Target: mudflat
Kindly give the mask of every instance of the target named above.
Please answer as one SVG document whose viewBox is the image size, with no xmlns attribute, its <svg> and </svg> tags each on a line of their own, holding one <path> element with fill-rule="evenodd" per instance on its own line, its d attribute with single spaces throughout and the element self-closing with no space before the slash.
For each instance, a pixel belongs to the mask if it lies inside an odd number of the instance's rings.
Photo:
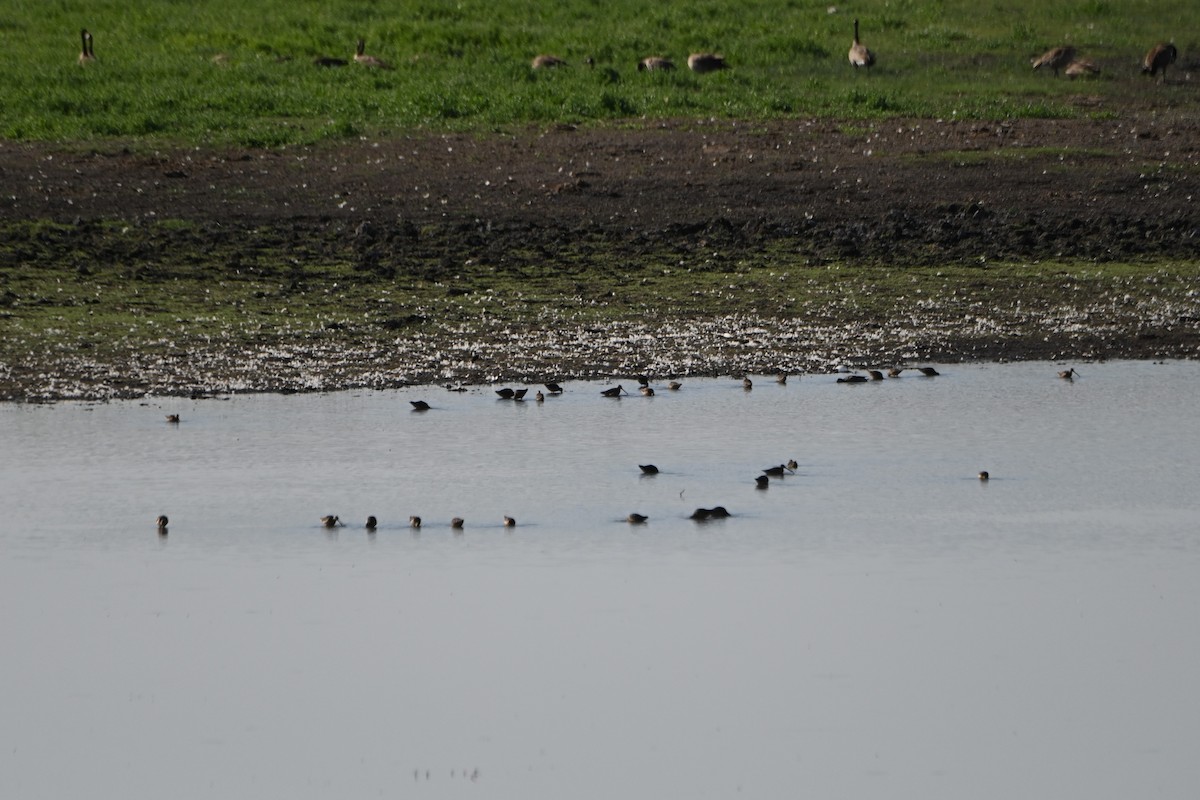
<svg viewBox="0 0 1200 800">
<path fill-rule="evenodd" d="M 20 399 L 384 387 L 406 384 L 566 379 L 651 371 L 659 375 L 790 372 L 979 359 L 1186 358 L 1200 356 L 1200 120 L 1186 110 L 1157 109 L 1079 120 L 678 121 L 597 127 L 559 126 L 473 135 L 421 133 L 313 147 L 246 151 L 0 143 L 0 220 L 7 242 L 0 250 L 0 398 Z M 225 318 L 171 283 L 220 287 L 220 306 L 237 305 L 239 314 Z M 127 312 L 135 323 L 117 335 L 88 321 Z"/>
</svg>

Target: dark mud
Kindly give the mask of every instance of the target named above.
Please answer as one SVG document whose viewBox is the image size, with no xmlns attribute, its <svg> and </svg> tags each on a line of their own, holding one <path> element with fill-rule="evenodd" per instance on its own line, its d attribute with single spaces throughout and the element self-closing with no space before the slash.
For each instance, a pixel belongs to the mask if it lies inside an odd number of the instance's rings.
<svg viewBox="0 0 1200 800">
<path fill-rule="evenodd" d="M 12 235 L 0 258 L 0 330 L 6 338 L 0 396 L 11 399 L 222 391 L 288 391 L 430 382 L 608 375 L 635 368 L 680 374 L 825 369 L 835 365 L 991 358 L 1159 358 L 1200 356 L 1200 288 L 1194 279 L 1200 244 L 1200 120 L 1162 110 L 1122 119 L 982 123 L 916 120 L 840 124 L 826 120 L 765 123 L 681 122 L 651 127 L 535 130 L 491 135 L 416 135 L 318 148 L 233 152 L 0 144 L 0 219 Z M 206 340 L 187 339 L 188 358 L 168 362 L 132 342 L 85 358 L 36 351 L 14 276 L 52 266 L 131 265 L 151 272 L 184 262 L 229 275 L 270 258 L 297 271 L 332 263 L 349 265 L 364 284 L 430 280 L 467 299 L 487 294 L 490 275 L 503 282 L 544 271 L 574 288 L 542 301 L 531 325 L 526 307 L 432 319 L 433 311 L 396 314 L 366 326 L 343 320 L 286 334 L 284 323 Z M 621 290 L 637 280 L 654 292 L 646 262 L 744 275 L 748 269 L 815 270 L 835 265 L 854 282 L 861 301 L 795 305 L 710 292 L 664 322 L 643 318 L 654 299 Z M 894 291 L 898 272 L 946 266 L 987 268 L 990 263 L 1022 264 L 1035 275 L 1039 264 L 1132 264 L 1127 278 L 1090 285 L 1048 267 L 1045 281 L 1011 278 L 974 293 L 971 276 L 914 299 L 866 302 L 860 296 Z M 308 277 L 290 288 L 329 291 Z"/>
</svg>

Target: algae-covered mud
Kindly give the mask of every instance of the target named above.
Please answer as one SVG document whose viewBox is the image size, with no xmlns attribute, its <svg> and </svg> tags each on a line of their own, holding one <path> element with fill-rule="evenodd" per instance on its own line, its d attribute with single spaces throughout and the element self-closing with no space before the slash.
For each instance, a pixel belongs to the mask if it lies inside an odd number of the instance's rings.
<svg viewBox="0 0 1200 800">
<path fill-rule="evenodd" d="M 846 124 L 802 120 L 766 123 L 686 122 L 627 128 L 551 128 L 473 136 L 429 134 L 307 148 L 248 151 L 0 144 L 0 397 L 12 400 L 304 390 L 618 375 L 633 371 L 667 375 L 823 371 L 840 367 L 986 359 L 1186 358 L 1200 356 L 1200 121 L 1162 110 L 1121 119 L 989 123 L 917 120 Z"/>
</svg>

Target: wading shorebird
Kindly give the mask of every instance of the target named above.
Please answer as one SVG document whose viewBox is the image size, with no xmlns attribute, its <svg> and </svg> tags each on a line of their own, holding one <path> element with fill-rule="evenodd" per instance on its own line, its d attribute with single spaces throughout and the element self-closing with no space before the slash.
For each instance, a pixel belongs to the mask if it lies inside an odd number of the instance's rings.
<svg viewBox="0 0 1200 800">
<path fill-rule="evenodd" d="M 555 395 L 563 393 L 563 388 L 557 383 L 553 382 L 549 382 L 544 384 L 545 387 L 550 393 Z"/>
<path fill-rule="evenodd" d="M 763 471 L 765 475 L 773 477 L 782 477 L 788 472 L 795 472 L 788 465 L 782 464 L 781 465 L 764 469 Z"/>
<path fill-rule="evenodd" d="M 81 51 L 78 57 L 78 64 L 83 65 L 97 61 L 94 52 L 94 44 L 92 35 L 87 29 L 81 29 Z"/>
<path fill-rule="evenodd" d="M 978 477 L 980 481 L 988 481 L 990 477 L 987 470 L 978 472 Z"/>
<path fill-rule="evenodd" d="M 1038 57 L 1031 60 L 1032 68 L 1036 70 L 1045 67 L 1049 67 L 1057 78 L 1059 70 L 1063 69 L 1074 60 L 1076 52 L 1073 46 L 1060 46 L 1052 49 Z"/>
<path fill-rule="evenodd" d="M 844 377 L 840 377 L 837 379 L 837 383 L 858 383 L 867 382 L 868 378 L 864 376 L 854 374 L 856 375 L 849 375 Z"/>
<path fill-rule="evenodd" d="M 653 388 L 649 386 L 641 386 L 638 391 L 644 396 L 654 396 L 655 392 Z"/>
<path fill-rule="evenodd" d="M 534 69 L 543 69 L 563 67 L 569 64 L 563 59 L 554 55 L 544 54 L 538 54 L 532 61 L 530 66 Z"/>
<path fill-rule="evenodd" d="M 638 62 L 637 69 L 640 71 L 661 71 L 674 70 L 675 66 L 674 62 L 668 58 L 657 56 L 650 56 L 642 59 Z"/>
<path fill-rule="evenodd" d="M 682 386 L 682 382 L 672 380 L 668 384 L 668 388 L 672 391 L 678 391 Z"/>
<path fill-rule="evenodd" d="M 694 53 L 689 55 L 687 62 L 690 69 L 698 74 L 704 74 L 730 68 L 723 55 L 708 53 Z"/>
<path fill-rule="evenodd" d="M 798 468 L 798 462 L 794 459 L 790 459 L 786 465 L 788 469 L 794 473 Z"/>
<path fill-rule="evenodd" d="M 367 516 L 365 524 L 365 528 L 369 531 L 375 531 L 377 527 L 377 520 L 375 516 Z"/>
<path fill-rule="evenodd" d="M 421 517 L 413 515 L 409 517 L 410 527 L 417 529 L 421 528 L 422 522 Z"/>
<path fill-rule="evenodd" d="M 504 527 L 516 527 L 516 522 L 514 518 L 507 516 L 503 516 L 503 523 Z"/>
<path fill-rule="evenodd" d="M 320 518 L 323 527 L 328 528 L 332 528 L 344 525 L 344 523 L 341 523 L 337 515 L 325 515 Z"/>
<path fill-rule="evenodd" d="M 648 520 L 648 516 L 637 513 L 632 513 L 627 516 L 627 522 L 634 524 L 643 524 Z"/>
<path fill-rule="evenodd" d="M 606 397 L 619 397 L 623 393 L 627 394 L 621 385 L 615 387 L 603 390 L 601 394 Z"/>
<path fill-rule="evenodd" d="M 758 476 L 755 480 L 756 482 L 756 488 L 760 489 L 764 489 L 768 488 L 769 484 L 769 478 L 766 474 Z"/>
<path fill-rule="evenodd" d="M 848 55 L 848 60 L 855 68 L 862 67 L 869 69 L 875 62 L 875 56 L 871 50 L 861 43 L 859 35 L 859 22 L 856 18 L 854 21 L 854 37 Z"/>
<path fill-rule="evenodd" d="M 464 526 L 464 522 L 463 518 L 459 517 L 453 517 L 449 526 L 453 529 L 462 529 Z"/>
<path fill-rule="evenodd" d="M 935 369 L 931 367 L 918 367 L 917 370 L 927 377 L 931 377 L 938 376 L 940 373 Z"/>
<path fill-rule="evenodd" d="M 656 474 L 660 471 L 655 465 L 651 464 L 647 464 L 645 465 L 639 465 L 639 468 L 643 474 L 651 475 Z"/>
<path fill-rule="evenodd" d="M 1160 81 L 1165 83 L 1167 67 L 1176 61 L 1178 52 L 1174 44 L 1168 43 L 1159 43 L 1149 50 L 1143 60 L 1142 73 L 1154 77 L 1158 71 L 1163 72 Z"/>
<path fill-rule="evenodd" d="M 1058 377 L 1069 381 L 1073 381 L 1073 377 L 1080 374 L 1072 367 L 1071 369 L 1058 372 Z"/>
<path fill-rule="evenodd" d="M 904 367 L 893 367 L 888 369 L 887 374 L 889 378 L 900 378 L 903 371 Z"/>
<path fill-rule="evenodd" d="M 425 411 L 430 410 L 431 406 L 425 401 L 421 400 L 415 401 L 409 401 L 412 406 L 414 411 Z"/>
<path fill-rule="evenodd" d="M 157 528 L 159 532 L 165 532 L 168 526 L 169 521 L 167 515 L 159 515 L 156 520 Z"/>
<path fill-rule="evenodd" d="M 389 70 L 393 69 L 392 65 L 384 60 L 372 55 L 365 54 L 365 39 L 359 38 L 356 44 L 356 52 L 353 59 L 356 63 L 373 68 Z"/>
</svg>

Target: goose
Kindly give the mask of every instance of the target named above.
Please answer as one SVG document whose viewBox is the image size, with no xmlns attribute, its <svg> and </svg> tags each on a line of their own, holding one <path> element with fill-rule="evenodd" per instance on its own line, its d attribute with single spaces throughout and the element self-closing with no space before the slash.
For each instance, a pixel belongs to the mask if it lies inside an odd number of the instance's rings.
<svg viewBox="0 0 1200 800">
<path fill-rule="evenodd" d="M 1167 66 L 1175 62 L 1177 58 L 1177 48 L 1172 43 L 1159 43 L 1149 50 L 1143 60 L 1142 73 L 1147 74 L 1153 77 L 1160 69 L 1162 73 L 1161 82 L 1165 83 Z"/>
<path fill-rule="evenodd" d="M 1065 68 L 1064 73 L 1069 78 L 1092 76 L 1100 73 L 1100 68 L 1094 61 L 1085 58 L 1072 60 Z"/>
<path fill-rule="evenodd" d="M 630 513 L 627 517 L 627 521 L 631 524 L 643 524 L 648 520 L 648 516 L 637 513 Z"/>
<path fill-rule="evenodd" d="M 78 57 L 78 62 L 81 66 L 97 60 L 94 54 L 94 46 L 92 34 L 86 29 L 81 29 L 81 38 L 82 46 L 81 51 Z"/>
<path fill-rule="evenodd" d="M 650 56 L 639 60 L 637 67 L 638 71 L 666 71 L 675 69 L 675 63 L 668 58 L 657 56 Z"/>
<path fill-rule="evenodd" d="M 319 518 L 324 528 L 332 528 L 344 525 L 344 523 L 341 523 L 337 515 L 326 515 Z"/>
<path fill-rule="evenodd" d="M 377 521 L 376 517 L 372 515 L 366 518 L 365 527 L 368 531 L 375 531 L 377 527 Z"/>
<path fill-rule="evenodd" d="M 422 526 L 422 521 L 420 516 L 410 516 L 409 520 L 410 524 L 410 527 L 418 529 Z"/>
<path fill-rule="evenodd" d="M 659 469 L 655 465 L 651 464 L 646 464 L 644 465 L 639 465 L 639 468 L 643 474 L 650 475 L 659 474 Z"/>
<path fill-rule="evenodd" d="M 606 397 L 619 397 L 623 393 L 627 394 L 621 385 L 615 387 L 603 390 L 601 394 Z"/>
<path fill-rule="evenodd" d="M 1052 49 L 1037 58 L 1031 60 L 1032 68 L 1036 70 L 1044 67 L 1049 67 L 1056 77 L 1060 69 L 1064 68 L 1074 60 L 1076 52 L 1074 46 L 1061 46 Z"/>
<path fill-rule="evenodd" d="M 533 59 L 531 65 L 533 69 L 542 69 L 563 67 L 569 64 L 563 59 L 554 55 L 544 54 L 540 54 Z"/>
<path fill-rule="evenodd" d="M 861 43 L 859 36 L 859 22 L 856 18 L 854 21 L 854 38 L 848 54 L 848 60 L 855 68 L 862 67 L 869 69 L 875 62 L 875 56 L 866 46 Z"/>
<path fill-rule="evenodd" d="M 357 42 L 356 47 L 356 52 L 353 58 L 355 62 L 368 67 L 388 70 L 393 69 L 391 64 L 375 56 L 365 54 L 365 40 L 360 38 Z"/>
<path fill-rule="evenodd" d="M 707 53 L 694 53 L 689 55 L 687 62 L 690 69 L 698 74 L 704 74 L 730 68 L 722 55 Z"/>
<path fill-rule="evenodd" d="M 412 406 L 414 411 L 425 411 L 430 410 L 431 406 L 425 401 L 421 400 L 417 400 L 415 401 L 409 401 Z"/>
<path fill-rule="evenodd" d="M 504 527 L 516 527 L 516 522 L 514 518 L 507 516 L 503 516 L 503 523 Z"/>
<path fill-rule="evenodd" d="M 1058 372 L 1058 377 L 1069 381 L 1073 381 L 1073 377 L 1080 374 L 1076 371 L 1073 367 L 1068 370 Z"/>
</svg>

